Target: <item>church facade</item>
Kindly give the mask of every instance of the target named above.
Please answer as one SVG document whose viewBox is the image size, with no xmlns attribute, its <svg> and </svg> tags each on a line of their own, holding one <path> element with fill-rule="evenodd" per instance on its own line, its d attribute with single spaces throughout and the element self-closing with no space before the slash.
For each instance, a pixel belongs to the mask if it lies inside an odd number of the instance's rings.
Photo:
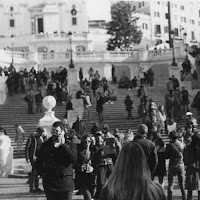
<svg viewBox="0 0 200 200">
<path fill-rule="evenodd" d="M 24 0 L 9 0 L 5 1 L 1 0 L 0 3 L 0 21 L 1 25 L 0 30 L 0 48 L 4 48 L 11 49 L 12 44 L 14 46 L 14 50 L 20 50 L 16 47 L 27 47 L 30 51 L 35 52 L 48 52 L 52 51 L 59 52 L 64 52 L 70 50 L 70 38 L 72 41 L 72 50 L 77 51 L 86 51 L 91 49 L 92 47 L 90 39 L 88 37 L 88 20 L 86 8 L 86 2 L 83 0 L 35 0 L 28 1 Z"/>
<path fill-rule="evenodd" d="M 88 32 L 88 22 L 86 8 L 86 4 L 84 0 L 75 1 L 69 0 L 70 1 L 62 0 L 33 0 L 29 1 L 23 0 L 11 0 L 3 1 L 1 0 L 0 9 L 0 23 L 1 21 L 0 35 L 9 36 L 13 35 L 17 36 L 21 35 L 38 34 L 48 34 L 66 32 L 70 32 L 68 31 L 79 33 Z"/>
</svg>

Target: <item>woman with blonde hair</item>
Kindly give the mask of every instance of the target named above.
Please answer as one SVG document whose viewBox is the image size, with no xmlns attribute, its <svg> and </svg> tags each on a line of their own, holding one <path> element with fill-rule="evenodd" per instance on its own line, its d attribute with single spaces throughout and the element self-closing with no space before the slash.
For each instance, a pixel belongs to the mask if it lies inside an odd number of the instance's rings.
<svg viewBox="0 0 200 200">
<path fill-rule="evenodd" d="M 103 189 L 101 193 L 100 200 L 134 200 L 166 200 L 163 189 L 162 189 L 161 185 L 155 182 L 151 181 L 150 175 L 144 152 L 142 148 L 137 142 L 131 142 L 125 145 L 124 145 L 120 153 L 113 171 Z"/>
</svg>

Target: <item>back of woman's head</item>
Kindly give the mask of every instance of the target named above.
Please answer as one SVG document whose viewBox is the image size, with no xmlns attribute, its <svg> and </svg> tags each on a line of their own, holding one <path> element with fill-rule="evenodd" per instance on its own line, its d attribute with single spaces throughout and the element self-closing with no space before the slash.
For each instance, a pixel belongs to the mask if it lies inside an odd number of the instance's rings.
<svg viewBox="0 0 200 200">
<path fill-rule="evenodd" d="M 130 95 L 127 95 L 126 98 L 128 101 L 130 99 Z"/>
<path fill-rule="evenodd" d="M 107 184 L 110 198 L 115 197 L 120 200 L 132 200 L 132 199 L 136 200 L 143 199 L 143 191 L 145 190 L 146 184 L 150 179 L 149 172 L 144 152 L 142 148 L 138 143 L 134 142 L 131 142 L 125 145 L 124 145 L 120 153 L 115 166 L 113 172 L 110 177 Z"/>
</svg>

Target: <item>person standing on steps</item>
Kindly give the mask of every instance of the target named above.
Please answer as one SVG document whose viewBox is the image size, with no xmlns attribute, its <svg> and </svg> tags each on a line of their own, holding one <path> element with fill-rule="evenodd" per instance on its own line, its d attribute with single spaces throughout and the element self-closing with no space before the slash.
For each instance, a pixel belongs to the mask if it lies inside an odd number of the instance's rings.
<svg viewBox="0 0 200 200">
<path fill-rule="evenodd" d="M 103 122 L 104 119 L 103 114 L 103 109 L 104 99 L 101 94 L 100 92 L 97 93 L 96 106 L 96 110 L 98 114 L 99 120 L 101 122 Z"/>
<path fill-rule="evenodd" d="M 165 159 L 169 159 L 168 181 L 168 200 L 172 200 L 173 186 L 174 180 L 174 176 L 178 175 L 178 180 L 182 195 L 182 200 L 186 200 L 186 196 L 184 186 L 184 167 L 183 156 L 184 148 L 185 148 L 183 143 L 179 141 L 179 136 L 178 132 L 174 131 L 173 131 L 169 133 L 170 142 L 166 147 Z"/>
<path fill-rule="evenodd" d="M 47 141 L 43 143 L 38 154 L 35 165 L 37 171 L 39 175 L 43 177 L 43 184 L 44 190 L 47 200 L 72 200 L 73 191 L 75 188 L 73 176 L 73 166 L 77 159 L 77 148 L 75 143 L 66 141 L 63 127 L 63 123 L 60 121 L 56 121 L 52 126 L 51 131 L 52 135 Z"/>
<path fill-rule="evenodd" d="M 133 102 L 130 97 L 131 96 L 127 95 L 125 101 L 124 102 L 126 107 L 126 111 L 128 112 L 127 120 L 129 120 L 129 119 L 133 120 L 132 113 L 133 106 Z"/>
<path fill-rule="evenodd" d="M 33 92 L 31 89 L 26 96 L 25 95 L 24 99 L 27 103 L 28 107 L 28 114 L 33 114 L 33 109 L 34 97 Z"/>
<path fill-rule="evenodd" d="M 22 151 L 22 146 L 25 139 L 25 132 L 21 125 L 17 124 L 15 124 L 15 141 L 17 144 L 17 155 L 20 156 L 18 155 L 22 154 L 23 150 Z"/>
<path fill-rule="evenodd" d="M 83 83 L 82 85 L 83 81 L 83 71 L 82 66 L 79 70 L 79 74 L 80 86 L 82 89 Z"/>
<path fill-rule="evenodd" d="M 39 112 L 42 113 L 42 103 L 43 97 L 41 93 L 41 90 L 38 89 L 37 94 L 35 96 L 36 112 L 39 113 Z"/>
<path fill-rule="evenodd" d="M 76 121 L 73 123 L 72 128 L 73 129 L 75 130 L 76 134 L 76 135 L 80 140 L 82 138 L 85 133 L 86 127 L 84 122 L 81 117 L 82 116 L 78 116 Z"/>
<path fill-rule="evenodd" d="M 38 127 L 36 131 L 36 133 L 31 134 L 27 140 L 25 151 L 25 155 L 27 163 L 31 162 L 32 170 L 31 175 L 29 181 L 29 183 L 30 191 L 28 192 L 32 193 L 41 192 L 41 190 L 39 187 L 39 177 L 35 167 L 35 162 L 38 155 L 38 153 L 40 149 L 43 142 L 47 140 L 46 133 L 45 129 L 41 127 Z"/>
</svg>

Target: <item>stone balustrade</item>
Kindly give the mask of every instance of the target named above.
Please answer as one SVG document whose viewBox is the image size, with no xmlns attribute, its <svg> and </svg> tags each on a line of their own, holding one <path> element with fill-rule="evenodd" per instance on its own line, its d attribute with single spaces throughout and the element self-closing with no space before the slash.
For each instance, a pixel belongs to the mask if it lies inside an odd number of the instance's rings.
<svg viewBox="0 0 200 200">
<path fill-rule="evenodd" d="M 52 34 L 35 34 L 30 37 L 34 40 L 52 40 L 63 39 L 67 40 L 65 39 L 69 40 L 70 37 L 69 37 L 68 33 L 56 33 Z M 81 40 L 85 39 L 83 40 L 87 39 L 87 33 L 78 34 L 74 33 L 73 34 L 71 37 L 77 40 Z"/>
<path fill-rule="evenodd" d="M 76 62 L 132 62 L 147 61 L 151 61 L 167 59 L 172 59 L 172 49 L 161 49 L 163 50 L 141 51 L 114 51 L 100 52 L 88 51 L 72 52 L 72 57 L 75 63 Z M 31 63 L 29 62 L 41 64 L 48 62 L 57 62 L 61 61 L 68 62 L 70 61 L 70 51 L 64 52 L 48 52 L 44 53 L 32 52 L 19 52 L 13 51 L 15 52 L 4 50 L 0 50 L 0 61 L 10 63 L 12 59 L 12 55 L 13 57 L 14 63 Z M 181 57 L 185 57 L 184 52 L 181 52 L 180 48 L 175 48 L 175 56 L 176 58 Z M 42 37 L 45 35 L 41 35 Z"/>
</svg>

